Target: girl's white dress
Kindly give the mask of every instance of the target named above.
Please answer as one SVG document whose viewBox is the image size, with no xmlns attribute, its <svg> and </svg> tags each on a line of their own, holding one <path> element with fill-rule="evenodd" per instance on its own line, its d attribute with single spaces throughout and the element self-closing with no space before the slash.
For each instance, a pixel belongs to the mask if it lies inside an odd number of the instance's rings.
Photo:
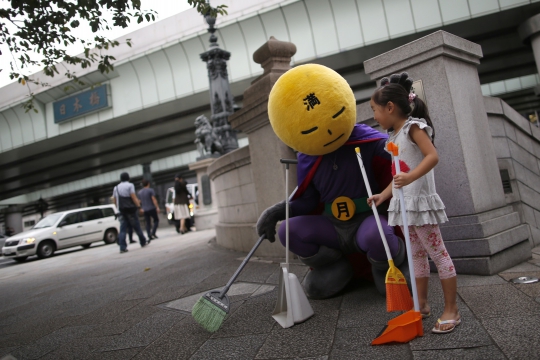
<svg viewBox="0 0 540 360">
<path fill-rule="evenodd" d="M 436 224 L 448 221 L 445 211 L 445 206 L 436 192 L 433 169 L 426 174 L 407 186 L 403 187 L 404 199 L 407 211 L 408 225 L 421 226 L 427 224 Z M 404 171 L 403 161 L 411 171 L 418 166 L 424 157 L 418 146 L 414 143 L 409 135 L 410 127 L 414 124 L 418 125 L 420 129 L 425 130 L 431 140 L 433 132 L 432 128 L 428 126 L 425 119 L 421 119 L 409 117 L 403 127 L 396 133 L 392 131 L 388 133 L 389 137 L 387 142 L 391 141 L 399 146 L 400 167 L 402 172 Z M 402 221 L 399 195 L 397 188 L 392 188 L 393 193 L 388 212 L 388 223 L 390 226 L 403 225 Z"/>
</svg>

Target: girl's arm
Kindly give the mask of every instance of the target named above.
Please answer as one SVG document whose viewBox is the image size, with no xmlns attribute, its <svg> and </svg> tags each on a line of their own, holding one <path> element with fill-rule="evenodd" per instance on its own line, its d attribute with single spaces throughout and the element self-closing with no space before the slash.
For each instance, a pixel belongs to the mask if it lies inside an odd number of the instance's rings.
<svg viewBox="0 0 540 360">
<path fill-rule="evenodd" d="M 402 173 L 394 175 L 394 184 L 395 188 L 400 188 L 409 184 L 426 174 L 436 166 L 438 162 L 438 155 L 434 146 L 426 132 L 418 127 L 418 125 L 412 125 L 409 132 L 411 138 L 419 148 L 422 153 L 424 158 L 417 167 L 408 173 Z"/>
<path fill-rule="evenodd" d="M 378 206 L 392 196 L 392 182 L 390 182 L 390 184 L 379 194 L 374 194 L 373 196 L 369 197 L 367 201 L 369 206 L 372 206 L 372 201 L 375 201 L 375 205 Z"/>
</svg>

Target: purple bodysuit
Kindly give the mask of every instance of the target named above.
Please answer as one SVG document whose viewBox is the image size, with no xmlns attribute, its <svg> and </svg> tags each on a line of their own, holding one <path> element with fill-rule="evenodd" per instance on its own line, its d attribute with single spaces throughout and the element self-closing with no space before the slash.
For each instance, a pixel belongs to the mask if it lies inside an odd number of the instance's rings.
<svg viewBox="0 0 540 360">
<path fill-rule="evenodd" d="M 298 158 L 298 190 L 290 204 L 291 212 L 289 242 L 290 250 L 297 255 L 305 258 L 315 255 L 321 245 L 351 253 L 361 251 L 374 260 L 383 261 L 387 259 L 372 210 L 358 213 L 351 219 L 347 221 L 338 220 L 328 213 L 314 214 L 321 203 L 330 205 L 338 196 L 346 196 L 352 199 L 362 199 L 367 197 L 367 191 L 365 187 L 354 149 L 359 145 L 372 192 L 379 193 L 391 182 L 391 157 L 384 149 L 387 136 L 365 125 L 356 124 L 347 143 L 335 151 L 320 158 L 299 153 Z M 381 212 L 381 221 L 392 255 L 397 254 L 399 238 L 394 234 L 394 229 L 387 224 L 386 214 Z M 284 245 L 285 239 L 285 222 L 279 227 L 279 237 Z"/>
</svg>

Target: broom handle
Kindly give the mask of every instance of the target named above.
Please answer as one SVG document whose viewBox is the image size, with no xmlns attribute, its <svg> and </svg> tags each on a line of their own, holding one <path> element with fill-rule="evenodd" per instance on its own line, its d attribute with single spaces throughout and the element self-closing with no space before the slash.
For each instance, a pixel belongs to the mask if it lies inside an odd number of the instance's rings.
<svg viewBox="0 0 540 360">
<path fill-rule="evenodd" d="M 385 250 L 388 260 L 392 260 L 391 252 L 388 246 L 386 238 L 382 227 L 377 209 L 374 201 L 372 201 L 372 208 L 373 212 L 378 228 Z M 357 154 L 359 164 L 367 191 L 368 197 L 372 197 L 372 193 L 368 179 L 363 163 L 362 158 L 359 147 L 356 147 L 355 150 Z"/>
<path fill-rule="evenodd" d="M 219 294 L 219 298 L 222 299 L 228 291 L 233 282 L 234 282 L 249 260 L 253 254 L 257 249 L 264 239 L 265 235 L 266 234 L 262 234 L 259 238 L 257 242 L 245 258 L 239 267 Z"/>
<path fill-rule="evenodd" d="M 403 187 L 398 189 L 400 203 L 402 220 L 403 224 L 403 233 L 404 233 L 407 250 L 407 254 L 409 265 L 410 276 L 414 307 L 414 310 L 418 312 L 420 311 L 416 284 L 414 268 L 412 255 L 409 232 L 408 221 L 406 213 L 406 209 L 404 200 Z M 394 161 L 396 169 L 396 174 L 399 174 L 401 172 L 400 167 L 400 162 L 399 155 L 394 155 Z"/>
</svg>

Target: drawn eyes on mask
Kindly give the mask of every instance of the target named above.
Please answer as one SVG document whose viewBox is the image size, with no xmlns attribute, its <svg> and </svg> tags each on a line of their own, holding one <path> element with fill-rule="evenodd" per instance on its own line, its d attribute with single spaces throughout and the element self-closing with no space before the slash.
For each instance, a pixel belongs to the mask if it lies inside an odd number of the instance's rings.
<svg viewBox="0 0 540 360">
<path fill-rule="evenodd" d="M 318 128 L 317 126 L 314 127 L 307 130 L 301 131 L 301 134 L 305 134 L 303 135 L 309 134 L 319 129 Z M 343 106 L 337 113 L 332 116 L 332 119 L 334 119 L 341 115 L 345 110 L 346 108 Z"/>
<path fill-rule="evenodd" d="M 339 116 L 345 111 L 345 107 L 343 106 L 336 114 L 332 116 L 333 119 L 337 118 Z"/>
<path fill-rule="evenodd" d="M 314 127 L 310 129 L 302 131 L 300 132 L 303 134 L 308 134 L 313 132 L 317 130 L 318 129 L 317 125 L 316 127 Z"/>
</svg>

